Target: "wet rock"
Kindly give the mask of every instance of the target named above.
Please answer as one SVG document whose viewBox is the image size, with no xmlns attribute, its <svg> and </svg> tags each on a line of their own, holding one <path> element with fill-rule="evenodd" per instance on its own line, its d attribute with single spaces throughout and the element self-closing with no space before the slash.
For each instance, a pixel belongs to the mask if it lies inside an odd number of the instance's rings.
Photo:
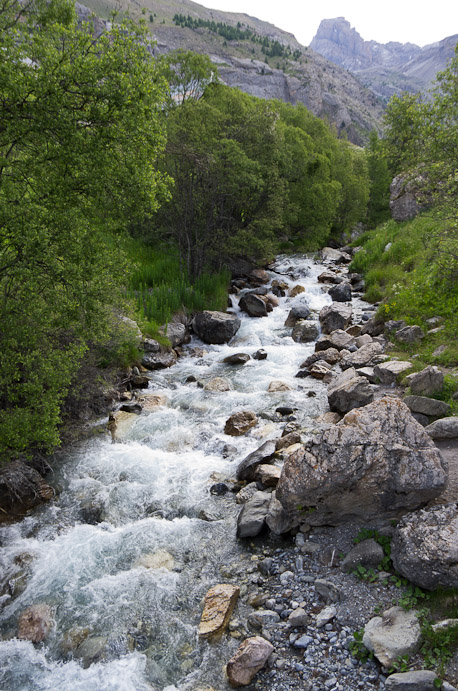
<svg viewBox="0 0 458 691">
<path fill-rule="evenodd" d="M 286 320 L 284 325 L 287 327 L 294 327 L 299 320 L 307 320 L 311 312 L 308 306 L 304 304 L 305 305 L 297 305 L 292 308 L 289 313 Z"/>
<path fill-rule="evenodd" d="M 204 607 L 198 629 L 199 637 L 206 639 L 213 639 L 221 637 L 228 625 L 239 596 L 240 588 L 229 584 L 219 584 L 214 586 L 207 592 L 204 602 Z"/>
<path fill-rule="evenodd" d="M 159 353 L 148 353 L 144 355 L 141 362 L 142 366 L 149 370 L 156 370 L 168 368 L 172 366 L 176 363 L 177 359 L 176 353 L 172 350 L 171 352 Z"/>
<path fill-rule="evenodd" d="M 313 525 L 334 525 L 357 518 L 370 519 L 388 518 L 419 508 L 440 494 L 446 486 L 447 472 L 442 456 L 422 427 L 414 421 L 407 406 L 394 397 L 384 397 L 366 406 L 351 411 L 336 425 L 320 432 L 308 443 L 286 459 L 276 493 L 277 497 L 290 515 Z"/>
<path fill-rule="evenodd" d="M 214 377 L 206 383 L 203 387 L 205 391 L 216 392 L 224 392 L 229 391 L 233 389 L 231 382 L 227 378 L 223 377 Z"/>
<path fill-rule="evenodd" d="M 347 263 L 351 262 L 351 256 L 344 252 L 330 247 L 326 247 L 322 249 L 322 255 L 323 259 L 337 263 Z"/>
<path fill-rule="evenodd" d="M 402 361 L 393 360 L 377 365 L 373 368 L 375 374 L 383 384 L 388 385 L 395 383 L 398 377 L 412 367 L 411 363 L 407 361 Z"/>
<path fill-rule="evenodd" d="M 413 395 L 427 396 L 431 396 L 443 392 L 444 376 L 442 371 L 437 367 L 433 366 L 429 366 L 421 371 L 412 375 L 408 378 L 410 390 Z"/>
<path fill-rule="evenodd" d="M 406 396 L 404 401 L 411 411 L 417 413 L 433 417 L 442 417 L 451 414 L 451 406 L 445 402 L 430 398 L 421 396 Z"/>
<path fill-rule="evenodd" d="M 141 567 L 154 570 L 162 568 L 171 571 L 174 569 L 175 563 L 173 556 L 164 549 L 160 549 L 155 552 L 143 554 L 138 557 L 133 567 L 136 568 Z"/>
<path fill-rule="evenodd" d="M 265 524 L 271 498 L 271 494 L 267 492 L 262 492 L 258 491 L 244 504 L 237 521 L 237 537 L 243 538 L 256 536 L 261 532 Z"/>
<path fill-rule="evenodd" d="M 355 339 L 345 331 L 341 329 L 337 329 L 330 334 L 321 336 L 318 340 L 315 346 L 315 352 L 326 351 L 329 349 L 335 349 L 340 351 L 349 347 L 353 344 L 355 344 Z"/>
<path fill-rule="evenodd" d="M 264 666 L 274 649 L 271 643 L 264 638 L 256 636 L 246 639 L 241 645 L 235 654 L 229 661 L 226 669 L 229 682 L 233 687 L 239 687 L 249 685 L 255 676 Z"/>
<path fill-rule="evenodd" d="M 372 342 L 358 348 L 356 351 L 345 356 L 341 361 L 341 366 L 344 370 L 350 367 L 359 368 L 368 366 L 374 364 L 378 361 L 378 357 L 382 354 L 383 350 L 382 346 L 376 342 Z"/>
<path fill-rule="evenodd" d="M 88 668 L 89 666 L 102 660 L 105 658 L 108 639 L 104 636 L 94 636 L 85 638 L 81 644 L 77 648 L 75 652 L 76 657 L 82 660 L 82 664 L 84 668 Z"/>
<path fill-rule="evenodd" d="M 288 447 L 301 441 L 301 434 L 297 431 L 293 431 L 275 440 L 276 451 L 281 450 Z"/>
<path fill-rule="evenodd" d="M 139 415 L 142 411 L 142 406 L 140 403 L 136 402 L 136 403 L 125 404 L 121 405 L 119 409 L 124 412 L 133 413 Z"/>
<path fill-rule="evenodd" d="M 264 269 L 253 269 L 250 273 L 248 277 L 250 281 L 259 284 L 269 284 L 270 278 L 268 272 Z"/>
<path fill-rule="evenodd" d="M 382 616 L 373 618 L 366 624 L 363 637 L 363 643 L 368 650 L 372 651 L 383 667 L 390 668 L 396 663 L 399 657 L 412 654 L 418 650 L 421 639 L 421 627 L 415 611 L 406 611 L 400 607 L 393 607 L 384 612 Z"/>
<path fill-rule="evenodd" d="M 281 417 L 286 416 L 288 416 L 293 414 L 296 409 L 292 407 L 288 406 L 280 406 L 275 409 L 276 414 L 277 412 Z"/>
<path fill-rule="evenodd" d="M 395 337 L 399 342 L 406 343 L 417 343 L 421 341 L 424 337 L 424 333 L 420 326 L 415 325 L 413 326 L 406 326 L 402 328 L 395 332 Z"/>
<path fill-rule="evenodd" d="M 323 333 L 329 334 L 336 330 L 344 330 L 350 323 L 352 316 L 352 308 L 350 304 L 338 302 L 334 302 L 330 305 L 326 306 L 320 311 L 319 318 Z"/>
<path fill-rule="evenodd" d="M 214 483 L 210 488 L 210 494 L 218 496 L 222 496 L 226 494 L 229 490 L 229 487 L 224 483 Z"/>
<path fill-rule="evenodd" d="M 55 492 L 49 484 L 47 484 L 38 470 L 32 467 L 31 465 L 20 460 L 14 460 L 0 467 L 0 505 L 5 507 L 8 511 L 12 510 L 13 515 L 17 509 L 21 513 L 26 509 L 34 507 L 41 502 L 50 500 L 55 496 Z"/>
<path fill-rule="evenodd" d="M 328 293 L 334 302 L 350 302 L 352 295 L 352 290 L 351 286 L 349 282 L 344 281 L 340 283 L 333 286 L 328 292 Z"/>
<path fill-rule="evenodd" d="M 300 294 L 305 292 L 305 290 L 304 286 L 298 284 L 289 290 L 289 298 L 293 298 Z"/>
<path fill-rule="evenodd" d="M 257 424 L 258 419 L 254 412 L 250 411 L 240 411 L 229 417 L 225 424 L 224 433 L 233 436 L 240 436 L 245 434 Z"/>
<path fill-rule="evenodd" d="M 17 637 L 22 640 L 27 640 L 36 643 L 43 641 L 48 635 L 54 623 L 51 607 L 44 603 L 39 603 L 31 606 L 24 610 L 19 617 L 17 633 Z"/>
<path fill-rule="evenodd" d="M 112 441 L 122 441 L 126 438 L 132 427 L 138 418 L 137 414 L 121 411 L 117 411 L 114 413 L 110 413 L 107 428 L 112 437 Z"/>
<path fill-rule="evenodd" d="M 278 483 L 280 476 L 281 472 L 281 468 L 277 466 L 265 464 L 260 464 L 256 469 L 255 476 L 256 480 L 260 481 L 264 487 L 275 487 Z"/>
<path fill-rule="evenodd" d="M 130 382 L 133 388 L 140 388 L 138 389 L 148 388 L 149 384 L 149 377 L 145 375 L 139 375 L 134 375 L 130 377 Z"/>
<path fill-rule="evenodd" d="M 67 655 L 75 652 L 79 645 L 89 636 L 90 632 L 90 628 L 75 627 L 65 632 L 59 647 L 64 655 Z"/>
<path fill-rule="evenodd" d="M 329 405 L 332 411 L 342 413 L 346 413 L 352 409 L 361 407 L 366 405 L 372 401 L 374 396 L 373 391 L 369 384 L 367 379 L 358 375 L 354 368 L 349 368 L 344 372 L 335 378 L 328 386 L 328 399 Z"/>
<path fill-rule="evenodd" d="M 167 404 L 167 399 L 164 395 L 155 393 L 148 393 L 150 392 L 140 395 L 138 395 L 136 399 L 141 406 L 143 410 L 147 412 L 154 410 L 158 407 L 163 406 Z"/>
<path fill-rule="evenodd" d="M 260 349 L 254 353 L 252 357 L 256 360 L 263 360 L 267 358 L 267 353 L 264 349 Z"/>
<path fill-rule="evenodd" d="M 259 490 L 256 481 L 248 484 L 239 491 L 236 496 L 236 504 L 244 504 L 248 502 Z"/>
<path fill-rule="evenodd" d="M 407 672 L 393 674 L 388 677 L 385 683 L 385 688 L 391 691 L 438 691 L 435 682 L 437 678 L 437 673 L 427 670 L 416 670 Z"/>
<path fill-rule="evenodd" d="M 458 503 L 454 503 L 438 506 L 407 515 L 401 520 L 396 529 L 392 543 L 392 559 L 396 570 L 415 584 L 425 589 L 432 590 L 442 587 L 447 588 L 457 587 L 458 579 Z"/>
<path fill-rule="evenodd" d="M 437 420 L 426 427 L 425 430 L 431 438 L 436 440 L 453 439 L 458 439 L 458 416 L 453 417 L 448 417 Z"/>
<path fill-rule="evenodd" d="M 381 545 L 373 539 L 366 539 L 357 544 L 346 556 L 342 563 L 341 567 L 344 572 L 349 573 L 353 571 L 358 565 L 360 565 L 366 568 L 376 568 L 384 558 L 384 551 Z"/>
<path fill-rule="evenodd" d="M 262 317 L 267 316 L 267 307 L 266 302 L 263 301 L 260 296 L 252 294 L 245 294 L 240 300 L 239 305 L 240 309 L 251 317 Z"/>
<path fill-rule="evenodd" d="M 292 390 L 292 388 L 287 384 L 281 381 L 277 380 L 274 380 L 270 382 L 267 390 L 271 393 L 278 392 L 283 392 Z"/>
<path fill-rule="evenodd" d="M 239 318 L 234 315 L 216 311 L 204 311 L 197 314 L 192 321 L 192 326 L 193 330 L 204 342 L 215 344 L 227 343 L 235 334 L 238 330 L 241 323 Z"/>
<path fill-rule="evenodd" d="M 295 342 L 302 343 L 306 343 L 311 342 L 317 339 L 319 335 L 319 329 L 317 323 L 313 321 L 301 320 L 296 323 L 293 329 L 292 333 L 292 337 Z"/>
<path fill-rule="evenodd" d="M 236 475 L 237 480 L 252 481 L 255 479 L 255 474 L 258 466 L 265 463 L 269 460 L 271 460 L 276 450 L 276 443 L 271 440 L 267 441 L 260 447 L 251 453 L 244 459 L 242 460 L 237 469 Z"/>
<path fill-rule="evenodd" d="M 242 365 L 249 361 L 251 359 L 249 354 L 243 353 L 236 353 L 236 354 L 228 356 L 229 357 L 224 358 L 223 362 L 230 365 Z"/>
<path fill-rule="evenodd" d="M 341 354 L 337 349 L 333 347 L 328 348 L 314 353 L 307 358 L 301 365 L 301 367 L 309 367 L 319 361 L 322 360 L 332 365 L 337 364 L 341 359 Z"/>
</svg>

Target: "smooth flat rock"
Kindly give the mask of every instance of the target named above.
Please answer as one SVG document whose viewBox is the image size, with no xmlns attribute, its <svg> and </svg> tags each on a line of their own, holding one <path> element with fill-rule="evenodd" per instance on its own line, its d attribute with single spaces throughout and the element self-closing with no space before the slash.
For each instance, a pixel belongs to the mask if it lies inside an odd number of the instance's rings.
<svg viewBox="0 0 458 691">
<path fill-rule="evenodd" d="M 458 416 L 452 416 L 437 420 L 424 428 L 431 438 L 437 440 L 458 439 Z"/>
<path fill-rule="evenodd" d="M 409 370 L 413 365 L 407 361 L 400 361 L 392 360 L 384 363 L 374 366 L 374 372 L 383 384 L 388 385 L 395 383 L 400 375 Z"/>
<path fill-rule="evenodd" d="M 432 398 L 421 396 L 405 396 L 404 401 L 411 411 L 417 413 L 433 417 L 443 417 L 449 415 L 451 411 L 451 406 L 444 402 Z"/>
<path fill-rule="evenodd" d="M 205 596 L 204 607 L 198 629 L 199 637 L 207 639 L 212 638 L 219 638 L 226 629 L 239 596 L 240 590 L 238 586 L 227 584 L 219 584 L 212 587 Z"/>
<path fill-rule="evenodd" d="M 429 670 L 416 670 L 403 673 L 398 673 L 390 675 L 385 682 L 385 688 L 391 691 L 437 691 L 437 687 L 434 683 L 437 678 L 437 673 Z"/>
</svg>

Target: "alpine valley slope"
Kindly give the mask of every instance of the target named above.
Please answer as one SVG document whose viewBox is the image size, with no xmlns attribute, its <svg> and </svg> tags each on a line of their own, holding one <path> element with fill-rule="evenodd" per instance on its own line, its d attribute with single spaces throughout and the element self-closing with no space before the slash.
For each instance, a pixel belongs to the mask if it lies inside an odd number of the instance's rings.
<svg viewBox="0 0 458 691">
<path fill-rule="evenodd" d="M 453 57 L 455 47 L 458 41 L 458 33 L 440 41 L 423 47 L 410 43 L 391 42 L 384 44 L 364 40 L 343 16 L 332 19 L 325 19 L 321 22 L 317 32 L 311 43 L 310 47 L 336 64 L 349 70 L 386 102 L 392 95 L 408 91 L 413 93 L 424 92 L 430 88 L 437 73 L 445 68 L 448 61 Z"/>
<path fill-rule="evenodd" d="M 136 0 L 86 0 L 87 6 L 99 17 L 107 19 L 113 11 L 127 12 L 134 18 L 143 16 L 156 43 L 154 51 L 162 54 L 180 48 L 208 54 L 218 68 L 221 79 L 227 84 L 258 97 L 303 104 L 316 115 L 329 121 L 336 129 L 339 136 L 346 137 L 355 144 L 362 145 L 367 141 L 369 132 L 374 128 L 379 129 L 383 108 L 378 98 L 345 69 L 331 62 L 314 51 L 299 44 L 294 36 L 268 23 L 247 15 L 208 9 L 189 0 L 145 0 L 141 3 Z M 244 31 L 249 28 L 253 33 L 251 38 L 229 39 L 208 26 L 210 22 L 221 23 Z M 205 22 L 203 26 L 182 26 L 173 21 L 176 14 Z M 84 14 L 85 8 L 77 4 L 78 13 Z"/>
</svg>

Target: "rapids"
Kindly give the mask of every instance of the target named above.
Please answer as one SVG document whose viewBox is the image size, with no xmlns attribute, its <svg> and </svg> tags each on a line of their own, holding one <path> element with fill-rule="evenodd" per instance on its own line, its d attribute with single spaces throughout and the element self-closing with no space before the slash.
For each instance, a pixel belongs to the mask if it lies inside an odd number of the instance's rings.
<svg viewBox="0 0 458 691">
<path fill-rule="evenodd" d="M 243 324 L 230 345 L 207 346 L 194 337 L 189 347 L 203 346 L 206 352 L 200 357 L 185 355 L 170 369 L 152 373 L 149 389 L 166 397 L 167 404 L 137 417 L 125 442 L 112 444 L 108 433 L 89 439 L 62 455 L 50 483 L 59 489 L 56 499 L 26 516 L 21 522 L 0 528 L 1 606 L 0 687 L 8 691 L 62 690 L 189 691 L 208 684 L 227 689 L 222 667 L 240 643 L 230 636 L 213 645 L 196 637 L 203 597 L 210 586 L 228 580 L 240 585 L 246 578 L 245 566 L 250 566 L 250 553 L 234 536 L 238 508 L 232 492 L 218 498 L 209 493 L 211 485 L 233 475 L 240 461 L 267 439 L 280 436 L 283 424 L 275 416 L 275 408 L 282 404 L 296 408 L 295 417 L 306 429 L 327 407 L 326 386 L 316 380 L 294 378 L 300 364 L 314 349 L 314 344 L 296 344 L 284 324 L 289 308 L 306 300 L 314 315 L 331 300 L 316 279 L 324 267 L 306 256 L 280 257 L 272 267 L 271 278 L 281 275 L 292 286 L 300 282 L 307 291 L 292 299 L 285 296 L 267 318 L 251 319 L 234 307 Z M 36 645 L 15 638 L 18 616 L 27 606 L 44 602 L 51 606 L 56 623 L 44 643 Z M 247 436 L 233 438 L 223 434 L 224 422 L 234 411 L 255 410 L 260 422 Z M 212 394 L 185 380 L 192 374 L 198 380 L 223 375 L 231 380 L 233 391 Z M 267 352 L 267 359 L 233 367 L 221 362 L 227 355 L 242 351 L 252 354 L 261 347 Z M 174 560 L 173 570 L 146 568 L 140 557 L 165 550 Z M 293 390 L 269 394 L 266 388 L 273 379 L 287 383 Z M 237 448 L 226 459 L 222 453 L 226 443 Z M 314 397 L 306 395 L 313 388 Z"/>
</svg>

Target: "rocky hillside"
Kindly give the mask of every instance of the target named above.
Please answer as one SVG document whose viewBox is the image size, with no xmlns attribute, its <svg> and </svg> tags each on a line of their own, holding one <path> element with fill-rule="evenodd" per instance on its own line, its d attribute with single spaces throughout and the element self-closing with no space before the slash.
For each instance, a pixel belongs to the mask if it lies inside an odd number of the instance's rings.
<svg viewBox="0 0 458 691">
<path fill-rule="evenodd" d="M 458 40 L 458 35 L 453 35 L 441 41 L 422 48 L 412 43 L 403 44 L 396 42 L 381 44 L 374 41 L 365 41 L 343 16 L 333 19 L 326 19 L 322 21 L 310 47 L 336 64 L 345 68 L 357 76 L 382 99 L 387 100 L 393 95 L 406 91 L 414 92 L 427 90 L 431 85 L 437 72 L 444 69 L 448 60 L 453 56 L 455 46 Z"/>
<path fill-rule="evenodd" d="M 225 83 L 262 98 L 274 98 L 293 103 L 301 102 L 315 114 L 333 123 L 340 135 L 357 144 L 364 144 L 370 130 L 379 126 L 383 108 L 378 98 L 345 69 L 331 62 L 311 49 L 300 45 L 294 36 L 268 23 L 247 15 L 207 9 L 188 0 L 147 0 L 143 3 L 122 1 L 116 3 L 116 8 L 129 12 L 134 17 L 144 17 L 157 44 L 155 50 L 159 53 L 166 53 L 178 47 L 207 53 L 218 66 L 221 78 Z M 87 4 L 99 17 L 108 18 L 115 7 L 114 0 L 88 0 Z M 82 15 L 87 9 L 79 4 L 79 11 Z"/>
</svg>

